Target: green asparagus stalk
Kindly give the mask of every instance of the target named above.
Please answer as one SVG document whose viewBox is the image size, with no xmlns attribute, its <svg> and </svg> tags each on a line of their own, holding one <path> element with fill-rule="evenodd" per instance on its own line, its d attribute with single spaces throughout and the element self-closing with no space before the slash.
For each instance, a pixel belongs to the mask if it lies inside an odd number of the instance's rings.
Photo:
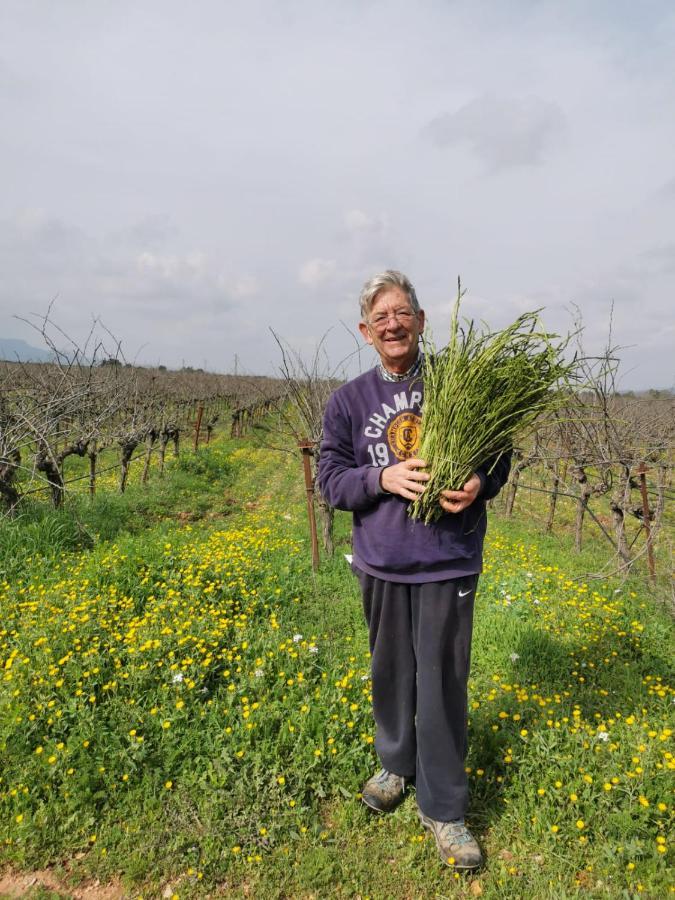
<svg viewBox="0 0 675 900">
<path fill-rule="evenodd" d="M 426 461 L 430 478 L 422 495 L 409 506 L 409 515 L 430 524 L 443 513 L 438 501 L 442 490 L 460 490 L 477 467 L 509 451 L 517 434 L 520 438 L 541 415 L 559 407 L 564 398 L 575 363 L 566 363 L 563 356 L 568 340 L 544 331 L 539 318 L 539 310 L 522 314 L 511 325 L 499 332 L 491 332 L 469 320 L 460 321 L 460 307 L 463 293 L 460 284 L 452 314 L 449 342 L 441 351 L 435 353 L 432 340 L 423 335 L 426 360 L 423 374 L 424 398 L 419 456 Z"/>
</svg>

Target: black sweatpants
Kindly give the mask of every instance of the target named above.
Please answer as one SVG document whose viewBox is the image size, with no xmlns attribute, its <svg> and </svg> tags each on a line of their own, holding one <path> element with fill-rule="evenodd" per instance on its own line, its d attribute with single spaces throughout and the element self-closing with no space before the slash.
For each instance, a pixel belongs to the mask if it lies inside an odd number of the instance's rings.
<svg viewBox="0 0 675 900">
<path fill-rule="evenodd" d="M 467 684 L 469 672 L 474 599 L 478 574 L 445 581 L 412 584 L 384 581 L 355 569 L 361 584 L 365 616 L 368 624 L 371 655 L 373 709 L 376 726 L 375 747 L 383 767 L 396 774 L 415 779 L 418 805 L 424 814 L 440 822 L 463 818 L 468 804 L 468 784 L 465 768 L 467 737 Z"/>
</svg>

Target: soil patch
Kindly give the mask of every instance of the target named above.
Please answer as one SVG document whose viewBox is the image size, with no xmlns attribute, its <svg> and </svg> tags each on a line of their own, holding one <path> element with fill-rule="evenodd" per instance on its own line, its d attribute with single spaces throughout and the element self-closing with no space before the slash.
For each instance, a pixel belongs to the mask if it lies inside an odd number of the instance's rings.
<svg viewBox="0 0 675 900">
<path fill-rule="evenodd" d="M 74 888 L 68 887 L 62 883 L 50 869 L 20 872 L 7 871 L 0 873 L 0 898 L 27 898 L 40 890 L 47 890 L 66 898 L 73 898 L 73 900 L 123 900 L 129 896 L 118 882 L 102 884 L 97 880 L 85 882 Z"/>
</svg>

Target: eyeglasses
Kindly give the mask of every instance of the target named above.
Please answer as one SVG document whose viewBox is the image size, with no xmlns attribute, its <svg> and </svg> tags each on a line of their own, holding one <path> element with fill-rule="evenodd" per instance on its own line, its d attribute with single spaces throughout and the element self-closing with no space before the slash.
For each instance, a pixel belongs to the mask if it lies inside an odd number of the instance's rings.
<svg viewBox="0 0 675 900">
<path fill-rule="evenodd" d="M 385 330 L 388 324 L 389 320 L 393 318 L 397 323 L 405 327 L 409 325 L 413 319 L 418 314 L 410 310 L 397 310 L 390 313 L 379 313 L 367 320 L 367 323 L 377 330 Z"/>
</svg>

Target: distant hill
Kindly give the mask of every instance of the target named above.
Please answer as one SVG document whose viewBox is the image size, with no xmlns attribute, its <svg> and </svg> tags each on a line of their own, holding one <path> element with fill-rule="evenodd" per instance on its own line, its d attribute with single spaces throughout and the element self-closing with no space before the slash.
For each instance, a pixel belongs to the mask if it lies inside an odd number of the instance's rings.
<svg viewBox="0 0 675 900">
<path fill-rule="evenodd" d="M 47 350 L 34 347 L 30 345 L 25 341 L 20 339 L 14 339 L 0 338 L 0 360 L 18 361 L 25 362 L 46 362 L 53 359 L 53 354 Z"/>
</svg>

